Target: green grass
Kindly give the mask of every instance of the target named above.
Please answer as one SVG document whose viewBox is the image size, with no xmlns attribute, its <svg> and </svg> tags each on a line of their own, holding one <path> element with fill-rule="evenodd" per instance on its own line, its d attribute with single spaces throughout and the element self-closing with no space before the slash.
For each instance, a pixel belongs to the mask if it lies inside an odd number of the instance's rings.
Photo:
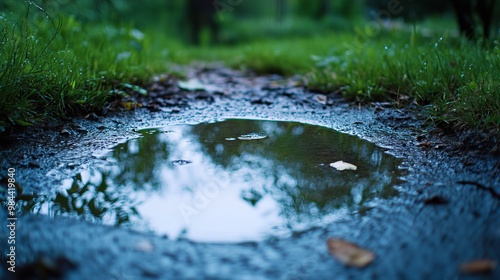
<svg viewBox="0 0 500 280">
<path fill-rule="evenodd" d="M 348 45 L 332 49 L 330 54 L 325 57 L 318 58 L 318 66 L 309 73 L 308 85 L 329 90 L 337 87 L 350 97 L 356 97 L 362 100 L 383 99 L 396 99 L 402 96 L 408 96 L 422 105 L 430 105 L 432 118 L 436 121 L 464 124 L 474 127 L 487 128 L 500 126 L 500 82 L 497 77 L 500 72 L 500 48 L 496 46 L 487 48 L 479 43 L 474 44 L 454 39 L 439 38 L 433 41 L 421 41 L 413 34 L 394 34 L 385 39 L 382 38 L 371 41 L 359 49 Z"/>
<path fill-rule="evenodd" d="M 249 68 L 260 73 L 278 73 L 288 75 L 298 74 L 303 75 L 306 85 L 313 89 L 324 91 L 340 91 L 347 97 L 361 101 L 380 100 L 397 100 L 402 97 L 408 97 L 420 104 L 429 108 L 430 118 L 435 121 L 487 129 L 500 127 L 500 81 L 498 77 L 500 70 L 500 46 L 496 43 L 487 47 L 481 43 L 473 43 L 457 38 L 438 37 L 430 39 L 410 31 L 398 31 L 381 34 L 366 41 L 359 41 L 357 36 L 350 33 L 332 34 L 328 36 L 257 42 L 229 48 L 188 49 L 171 52 L 170 60 L 187 64 L 193 57 L 202 60 L 222 60 L 232 67 Z"/>
<path fill-rule="evenodd" d="M 110 97 L 114 89 L 119 89 L 126 83 L 144 84 L 153 73 L 166 70 L 166 63 L 161 63 L 158 54 L 151 55 L 151 39 L 129 25 L 116 26 L 96 23 L 85 25 L 80 23 L 72 17 L 49 17 L 39 6 L 27 5 L 25 14 L 16 16 L 4 14 L 0 19 L 0 27 L 2 34 L 0 41 L 0 124 L 0 130 L 16 124 L 26 126 L 52 118 L 78 114 L 100 109 Z"/>
<path fill-rule="evenodd" d="M 0 40 L 0 129 L 15 125 L 31 125 L 48 119 L 100 110 L 111 97 L 129 84 L 143 86 L 154 74 L 170 71 L 170 64 L 187 64 L 196 61 L 221 61 L 231 67 L 253 70 L 260 73 L 298 74 L 303 76 L 306 86 L 323 91 L 341 91 L 346 97 L 361 101 L 382 100 L 397 100 L 404 95 L 429 109 L 430 120 L 484 129 L 498 129 L 500 125 L 500 45 L 496 42 L 485 44 L 467 42 L 451 36 L 448 29 L 436 29 L 432 36 L 421 33 L 418 26 L 404 26 L 396 30 L 383 31 L 371 36 L 363 35 L 364 26 L 360 25 L 357 32 L 340 31 L 297 38 L 264 39 L 228 46 L 191 47 L 165 35 L 161 29 L 137 30 L 130 24 L 116 25 L 92 22 L 82 23 L 71 16 L 47 17 L 43 11 L 32 5 L 24 15 L 4 14 L 0 20 L 0 27 L 3 31 Z"/>
</svg>

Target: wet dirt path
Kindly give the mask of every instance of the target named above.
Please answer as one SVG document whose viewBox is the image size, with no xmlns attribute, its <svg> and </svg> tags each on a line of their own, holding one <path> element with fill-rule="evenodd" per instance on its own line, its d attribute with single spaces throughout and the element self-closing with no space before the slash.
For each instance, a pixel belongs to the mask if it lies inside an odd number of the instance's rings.
<svg viewBox="0 0 500 280">
<path fill-rule="evenodd" d="M 114 105 L 105 117 L 91 116 L 76 118 L 65 124 L 37 128 L 28 134 L 19 133 L 16 137 L 2 143 L 1 156 L 2 176 L 10 166 L 16 168 L 16 178 L 25 193 L 48 193 L 64 179 L 70 178 L 88 167 L 109 164 L 103 154 L 118 143 L 137 136 L 136 129 L 176 124 L 193 123 L 237 117 L 295 121 L 324 126 L 369 140 L 403 161 L 399 168 L 405 172 L 404 181 L 396 187 L 399 194 L 393 198 L 381 201 L 372 208 L 321 228 L 312 229 L 289 238 L 239 244 L 201 244 L 184 240 L 174 241 L 152 235 L 65 218 L 32 215 L 18 218 L 16 232 L 17 267 L 22 272 L 32 271 L 32 267 L 23 269 L 42 255 L 42 267 L 63 275 L 64 279 L 334 279 L 466 279 L 470 276 L 458 271 L 461 263 L 484 258 L 500 262 L 500 199 L 494 195 L 500 193 L 500 160 L 493 155 L 458 149 L 458 140 L 426 125 L 415 108 L 386 108 L 384 104 L 360 106 L 346 102 L 337 94 L 317 95 L 302 88 L 296 79 L 284 79 L 278 76 L 259 77 L 221 68 L 190 71 L 189 75 L 214 86 L 205 91 L 186 92 L 179 89 L 174 81 L 161 76 L 149 89 L 150 98 L 133 97 L 130 101 L 144 102 L 144 107 L 129 111 L 113 112 Z M 354 242 L 376 253 L 375 262 L 363 269 L 346 268 L 328 254 L 326 240 L 330 237 L 338 237 Z M 500 268 L 472 278 L 477 279 L 500 279 Z M 6 221 L 7 212 L 4 206 L 0 211 L 0 220 Z M 1 227 L 0 236 L 7 236 L 7 227 Z M 7 272 L 4 268 L 0 273 L 2 280 Z M 7 249 L 5 240 L 0 247 Z"/>
</svg>

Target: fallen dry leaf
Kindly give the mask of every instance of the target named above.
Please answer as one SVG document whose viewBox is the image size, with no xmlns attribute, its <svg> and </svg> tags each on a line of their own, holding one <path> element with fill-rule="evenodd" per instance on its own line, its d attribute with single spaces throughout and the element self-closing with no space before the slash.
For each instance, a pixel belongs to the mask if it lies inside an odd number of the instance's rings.
<svg viewBox="0 0 500 280">
<path fill-rule="evenodd" d="M 345 265 L 350 266 L 361 268 L 365 267 L 371 263 L 375 258 L 375 254 L 372 252 L 367 250 L 360 247 L 355 244 L 345 241 L 341 239 L 336 239 L 330 238 L 327 240 L 327 244 L 329 252 L 333 257 Z"/>
<path fill-rule="evenodd" d="M 137 103 L 135 102 L 120 102 L 119 104 L 128 111 L 136 109 L 137 105 Z"/>
<path fill-rule="evenodd" d="M 187 81 L 178 81 L 177 86 L 181 89 L 188 91 L 192 91 L 201 90 L 209 92 L 220 92 L 224 91 L 220 88 L 214 85 L 206 84 L 197 79 L 191 79 Z"/>
<path fill-rule="evenodd" d="M 488 259 L 479 259 L 481 260 L 476 260 L 464 263 L 462 263 L 460 267 L 460 271 L 463 273 L 469 274 L 473 274 L 488 273 L 492 271 L 496 268 L 496 262 Z"/>
<path fill-rule="evenodd" d="M 357 170 L 357 166 L 354 165 L 346 162 L 340 161 L 336 161 L 338 162 L 331 163 L 330 166 L 337 169 L 338 171 L 349 170 Z"/>
<path fill-rule="evenodd" d="M 184 90 L 188 91 L 203 90 L 205 89 L 205 85 L 200 81 L 196 79 L 191 79 L 187 81 L 179 81 L 177 84 L 178 87 Z"/>
<path fill-rule="evenodd" d="M 326 105 L 327 103 L 327 96 L 320 94 L 316 94 L 314 97 L 317 102 L 321 104 Z"/>
</svg>

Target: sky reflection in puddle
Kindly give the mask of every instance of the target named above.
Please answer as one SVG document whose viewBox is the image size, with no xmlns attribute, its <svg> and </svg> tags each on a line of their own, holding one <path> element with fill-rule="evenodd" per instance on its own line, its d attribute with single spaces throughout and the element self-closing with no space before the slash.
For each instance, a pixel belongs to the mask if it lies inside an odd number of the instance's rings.
<svg viewBox="0 0 500 280">
<path fill-rule="evenodd" d="M 340 219 L 380 197 L 385 198 L 396 194 L 393 187 L 398 181 L 398 167 L 399 161 L 371 143 L 327 128 L 294 122 L 231 119 L 219 122 L 190 125 L 178 125 L 140 131 L 141 137 L 119 144 L 108 156 L 111 166 L 104 168 L 88 170 L 66 181 L 57 195 L 25 197 L 22 203 L 24 210 L 52 215 L 64 214 L 106 224 L 123 226 L 138 230 L 150 230 L 173 239 L 182 238 L 203 242 L 232 242 L 261 240 L 269 236 L 283 236 Z M 338 171 L 328 165 L 340 160 L 357 165 L 357 170 Z"/>
</svg>

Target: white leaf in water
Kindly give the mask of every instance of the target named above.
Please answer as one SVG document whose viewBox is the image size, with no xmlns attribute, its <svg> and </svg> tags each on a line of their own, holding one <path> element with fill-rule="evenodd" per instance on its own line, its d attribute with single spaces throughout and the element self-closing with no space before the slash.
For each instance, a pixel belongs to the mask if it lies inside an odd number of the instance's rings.
<svg viewBox="0 0 500 280">
<path fill-rule="evenodd" d="M 340 171 L 347 170 L 357 170 L 357 166 L 354 165 L 346 162 L 340 161 L 336 161 L 338 162 L 331 163 L 330 166 L 334 168 L 335 168 Z"/>
<path fill-rule="evenodd" d="M 237 138 L 240 140 L 258 140 L 263 139 L 267 137 L 267 135 L 259 133 L 249 133 L 251 134 L 242 135 Z"/>
<path fill-rule="evenodd" d="M 191 79 L 187 81 L 180 81 L 177 83 L 178 87 L 184 90 L 190 91 L 201 90 L 205 90 L 205 85 L 202 83 L 197 79 Z"/>
</svg>

